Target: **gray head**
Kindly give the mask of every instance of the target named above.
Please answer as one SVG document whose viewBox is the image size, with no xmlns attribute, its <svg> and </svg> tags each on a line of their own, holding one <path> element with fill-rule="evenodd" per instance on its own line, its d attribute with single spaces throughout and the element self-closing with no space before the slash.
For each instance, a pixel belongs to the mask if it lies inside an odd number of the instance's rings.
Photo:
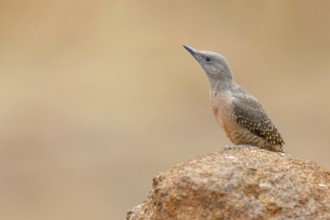
<svg viewBox="0 0 330 220">
<path fill-rule="evenodd" d="M 233 82 L 233 77 L 229 65 L 227 61 L 223 56 L 218 54 L 214 52 L 206 51 L 199 51 L 189 46 L 185 45 L 183 47 L 191 53 L 193 57 L 197 60 L 206 73 L 208 77 L 212 89 L 221 88 L 225 89 L 225 88 L 230 86 Z"/>
</svg>

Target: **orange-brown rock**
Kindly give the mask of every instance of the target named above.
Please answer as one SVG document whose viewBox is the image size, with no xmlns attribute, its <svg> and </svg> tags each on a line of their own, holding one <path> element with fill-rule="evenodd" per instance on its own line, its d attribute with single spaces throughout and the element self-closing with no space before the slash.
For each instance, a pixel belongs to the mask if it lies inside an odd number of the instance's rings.
<svg viewBox="0 0 330 220">
<path fill-rule="evenodd" d="M 246 147 L 239 149 L 228 150 L 221 152 L 208 153 L 180 164 L 169 170 L 158 174 L 153 180 L 153 188 L 145 201 L 128 212 L 126 218 L 131 220 L 144 219 L 271 219 L 330 219 L 330 172 L 311 161 L 292 158 L 286 154 L 273 152 L 253 147 Z"/>
</svg>

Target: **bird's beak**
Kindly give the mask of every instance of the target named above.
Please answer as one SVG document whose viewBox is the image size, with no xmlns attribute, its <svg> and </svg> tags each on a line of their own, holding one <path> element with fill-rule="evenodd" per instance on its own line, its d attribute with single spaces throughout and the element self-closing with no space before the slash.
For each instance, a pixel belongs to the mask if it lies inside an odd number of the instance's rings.
<svg viewBox="0 0 330 220">
<path fill-rule="evenodd" d="M 201 60 L 201 56 L 199 52 L 199 51 L 187 45 L 183 45 L 183 46 L 196 60 L 200 63 L 202 59 Z"/>
</svg>

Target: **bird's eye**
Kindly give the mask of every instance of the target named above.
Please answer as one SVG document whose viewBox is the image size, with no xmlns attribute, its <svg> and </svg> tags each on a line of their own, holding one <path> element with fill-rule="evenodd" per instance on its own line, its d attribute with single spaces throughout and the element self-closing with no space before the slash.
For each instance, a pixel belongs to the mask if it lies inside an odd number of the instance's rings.
<svg viewBox="0 0 330 220">
<path fill-rule="evenodd" d="M 205 57 L 206 61 L 209 62 L 211 61 L 211 58 L 209 57 Z"/>
</svg>

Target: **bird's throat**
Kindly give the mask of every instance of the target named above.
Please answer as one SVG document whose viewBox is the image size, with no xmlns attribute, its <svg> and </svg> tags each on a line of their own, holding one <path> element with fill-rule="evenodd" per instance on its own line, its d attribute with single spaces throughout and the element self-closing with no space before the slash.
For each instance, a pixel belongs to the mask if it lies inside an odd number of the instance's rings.
<svg viewBox="0 0 330 220">
<path fill-rule="evenodd" d="M 212 93 L 223 93 L 227 91 L 235 85 L 234 81 L 232 79 L 228 80 L 219 80 L 209 79 L 210 85 L 210 89 Z"/>
</svg>

